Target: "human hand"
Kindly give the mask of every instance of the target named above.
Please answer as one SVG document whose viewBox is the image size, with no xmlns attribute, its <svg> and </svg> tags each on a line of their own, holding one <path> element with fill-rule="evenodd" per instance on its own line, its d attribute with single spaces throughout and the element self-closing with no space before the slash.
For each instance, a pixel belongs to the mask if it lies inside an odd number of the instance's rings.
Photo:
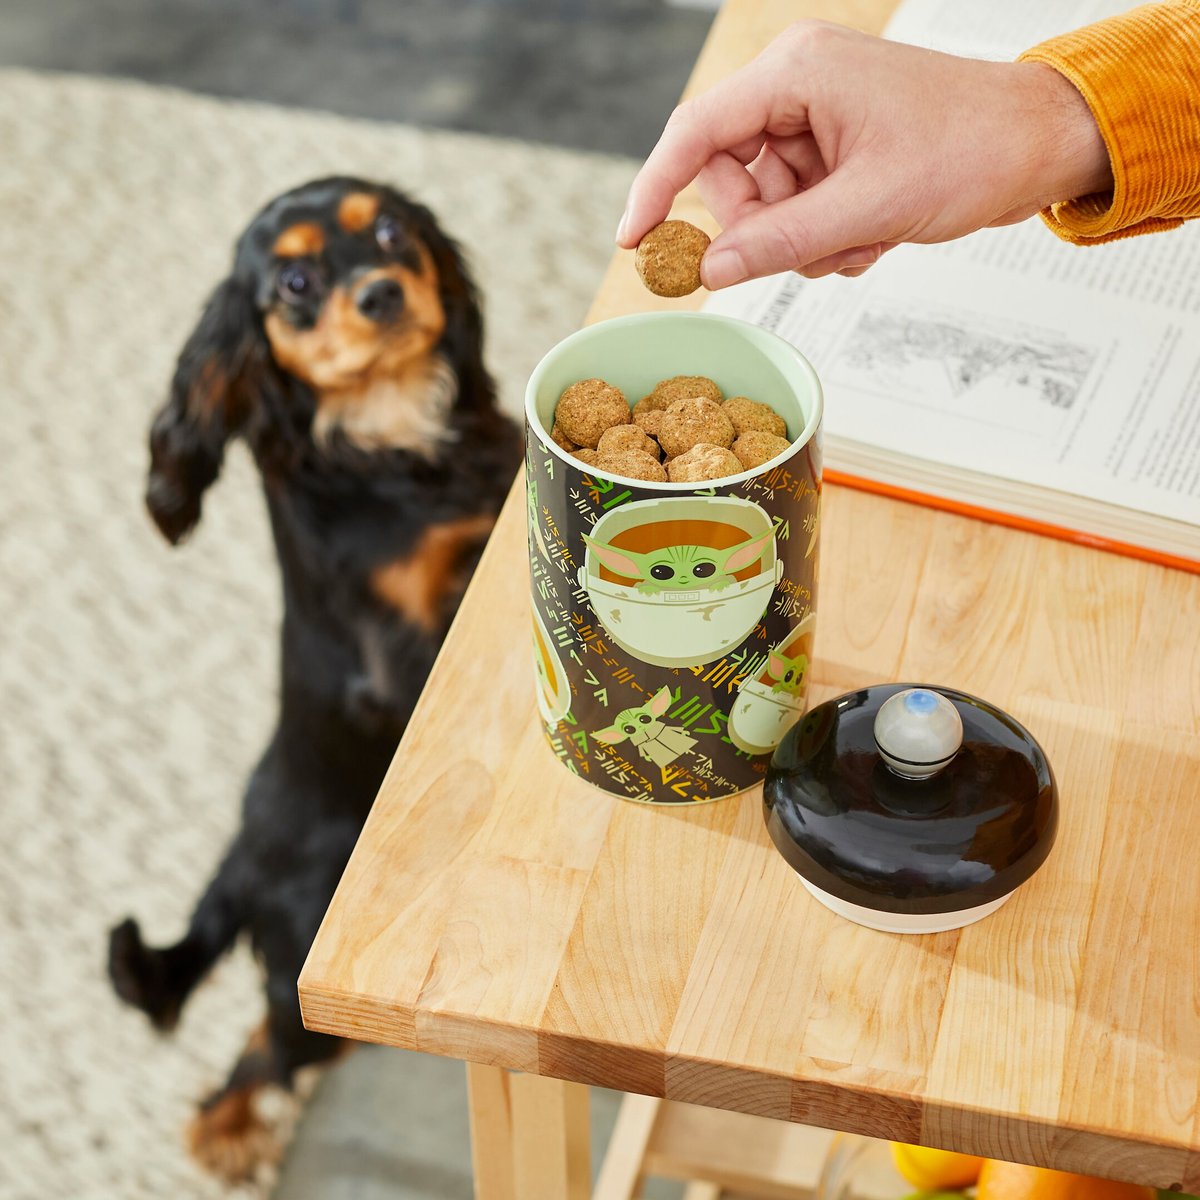
<svg viewBox="0 0 1200 1200">
<path fill-rule="evenodd" d="M 940 243 L 985 227 L 1022 221 L 1051 203 L 1112 188 L 1109 158 L 1087 103 L 1067 79 L 1043 64 L 983 62 L 888 41 L 825 22 L 801 21 L 784 32 L 751 63 L 676 110 L 632 186 L 616 241 L 629 249 L 668 215 L 676 194 L 695 179 L 704 202 L 725 230 L 706 251 L 701 279 L 709 290 L 789 269 L 813 279 L 830 273 L 861 274 L 887 250 L 902 242 Z"/>
</svg>

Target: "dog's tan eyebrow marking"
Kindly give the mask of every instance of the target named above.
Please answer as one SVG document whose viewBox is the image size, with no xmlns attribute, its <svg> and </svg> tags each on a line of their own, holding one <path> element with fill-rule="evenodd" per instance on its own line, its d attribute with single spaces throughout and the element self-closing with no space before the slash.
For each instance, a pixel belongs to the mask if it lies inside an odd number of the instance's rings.
<svg viewBox="0 0 1200 1200">
<path fill-rule="evenodd" d="M 272 247 L 272 253 L 279 257 L 298 257 L 319 254 L 325 245 L 325 236 L 320 227 L 313 222 L 301 222 L 288 227 L 278 236 Z"/>
<path fill-rule="evenodd" d="M 337 223 L 347 233 L 359 232 L 373 222 L 378 214 L 380 206 L 380 197 L 368 193 L 358 192 L 351 192 L 344 197 L 339 204 L 337 212 Z"/>
</svg>

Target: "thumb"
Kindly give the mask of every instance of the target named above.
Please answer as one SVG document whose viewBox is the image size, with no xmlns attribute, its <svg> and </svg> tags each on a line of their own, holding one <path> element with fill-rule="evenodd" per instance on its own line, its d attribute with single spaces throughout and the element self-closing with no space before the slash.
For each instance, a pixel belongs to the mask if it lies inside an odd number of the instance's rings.
<svg viewBox="0 0 1200 1200">
<path fill-rule="evenodd" d="M 856 174 L 843 167 L 814 186 L 783 201 L 758 205 L 730 225 L 710 246 L 701 265 L 704 287 L 714 291 L 745 280 L 797 269 L 850 248 L 889 240 L 873 188 L 854 178 Z"/>
</svg>

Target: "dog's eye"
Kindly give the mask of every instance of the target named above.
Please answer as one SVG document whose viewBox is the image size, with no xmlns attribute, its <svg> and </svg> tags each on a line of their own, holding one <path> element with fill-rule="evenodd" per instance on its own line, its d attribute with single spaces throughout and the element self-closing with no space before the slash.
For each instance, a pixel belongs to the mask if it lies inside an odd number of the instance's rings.
<svg viewBox="0 0 1200 1200">
<path fill-rule="evenodd" d="M 401 227 L 396 218 L 387 214 L 380 215 L 375 224 L 375 231 L 376 239 L 380 247 L 385 250 L 393 250 L 399 245 L 402 235 Z"/>
<path fill-rule="evenodd" d="M 318 280 L 311 268 L 299 263 L 289 263 L 282 267 L 277 278 L 277 290 L 283 300 L 294 303 L 313 295 L 318 289 Z"/>
</svg>

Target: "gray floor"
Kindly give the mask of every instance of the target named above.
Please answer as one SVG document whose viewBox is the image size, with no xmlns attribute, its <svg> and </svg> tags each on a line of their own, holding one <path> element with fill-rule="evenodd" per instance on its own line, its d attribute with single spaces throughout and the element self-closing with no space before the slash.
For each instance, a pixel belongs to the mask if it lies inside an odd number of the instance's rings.
<svg viewBox="0 0 1200 1200">
<path fill-rule="evenodd" d="M 380 1047 L 367 1047 L 327 1074 L 306 1112 L 283 1171 L 274 1200 L 472 1200 L 472 1184 L 464 1066 L 454 1061 Z M 592 1167 L 595 1175 L 615 1121 L 622 1095 L 602 1089 L 591 1089 Z M 675 1200 L 683 1194 L 683 1184 L 651 1179 L 643 1190 L 644 1200 Z"/>
<path fill-rule="evenodd" d="M 681 89 L 710 24 L 711 12 L 669 7 L 660 0 L 51 0 L 7 0 L 0 15 L 0 64 L 126 76 L 218 95 L 252 98 L 372 118 L 503 135 L 587 149 L 643 156 L 650 149 Z"/>
<path fill-rule="evenodd" d="M 216 95 L 249 98 L 378 119 L 465 130 L 622 154 L 643 155 L 652 146 L 681 89 L 712 19 L 709 12 L 672 8 L 656 0 L 55 0 L 50 3 L 8 0 L 0 17 L 0 65 L 130 77 Z M 472 1195 L 464 1072 L 460 1063 L 369 1047 L 326 1075 L 306 1111 L 283 1170 L 275 1200 L 466 1200 Z M 597 1164 L 615 1119 L 619 1095 L 593 1091 L 593 1157 Z M 665 1200 L 683 1194 L 677 1185 L 654 1182 L 645 1196 Z"/>
</svg>

